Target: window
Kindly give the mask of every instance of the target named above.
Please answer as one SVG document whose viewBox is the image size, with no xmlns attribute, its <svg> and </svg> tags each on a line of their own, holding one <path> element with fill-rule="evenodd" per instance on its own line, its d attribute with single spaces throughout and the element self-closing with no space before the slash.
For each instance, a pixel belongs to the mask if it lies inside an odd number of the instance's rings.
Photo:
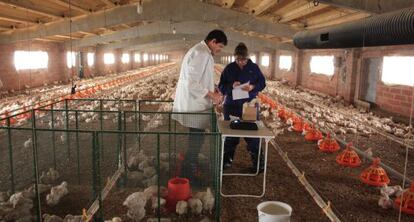
<svg viewBox="0 0 414 222">
<path fill-rule="evenodd" d="M 250 58 L 253 63 L 256 63 L 256 56 L 255 55 L 251 55 Z"/>
<path fill-rule="evenodd" d="M 114 64 L 115 62 L 115 58 L 113 53 L 105 53 L 104 56 L 104 64 Z"/>
<path fill-rule="evenodd" d="M 263 55 L 261 58 L 261 65 L 265 67 L 268 67 L 270 63 L 270 57 L 267 55 Z"/>
<path fill-rule="evenodd" d="M 14 62 L 16 70 L 35 69 L 44 69 L 48 67 L 48 53 L 44 51 L 15 51 L 14 54 Z"/>
<path fill-rule="evenodd" d="M 290 71 L 292 67 L 292 56 L 280 56 L 279 59 L 279 69 L 283 70 L 287 70 Z"/>
<path fill-rule="evenodd" d="M 156 54 L 155 57 L 156 61 L 159 61 L 159 54 Z"/>
<path fill-rule="evenodd" d="M 334 73 L 334 56 L 312 56 L 311 58 L 310 65 L 311 73 L 323 74 L 325 75 L 332 76 Z"/>
<path fill-rule="evenodd" d="M 141 61 L 141 54 L 137 53 L 134 55 L 134 58 L 135 62 L 140 63 Z"/>
<path fill-rule="evenodd" d="M 72 52 L 74 51 L 70 52 L 67 52 L 67 66 L 68 68 L 72 68 L 72 67 L 76 66 L 76 52 Z"/>
<path fill-rule="evenodd" d="M 88 53 L 87 56 L 87 62 L 89 67 L 90 67 L 94 65 L 94 58 L 95 60 L 94 55 L 95 57 L 94 53 Z"/>
<path fill-rule="evenodd" d="M 144 62 L 148 61 L 148 55 L 149 54 L 145 53 L 143 55 L 143 60 Z"/>
<path fill-rule="evenodd" d="M 383 60 L 382 75 L 381 81 L 387 84 L 394 84 L 412 86 L 414 85 L 414 77 L 413 73 L 414 67 L 414 56 L 385 56 Z"/>
<path fill-rule="evenodd" d="M 123 56 L 122 57 L 121 60 L 123 64 L 125 64 L 129 63 L 130 59 L 130 55 L 126 53 L 125 53 L 121 55 Z"/>
</svg>

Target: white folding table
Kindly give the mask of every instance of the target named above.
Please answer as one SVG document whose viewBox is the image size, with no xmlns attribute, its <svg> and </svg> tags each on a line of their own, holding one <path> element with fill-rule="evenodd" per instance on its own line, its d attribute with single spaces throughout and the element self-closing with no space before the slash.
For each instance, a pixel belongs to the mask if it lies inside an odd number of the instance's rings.
<svg viewBox="0 0 414 222">
<path fill-rule="evenodd" d="M 268 148 L 268 144 L 270 140 L 274 137 L 273 133 L 268 129 L 267 129 L 261 121 L 258 121 L 258 130 L 234 130 L 229 127 L 231 121 L 218 120 L 218 129 L 221 134 L 222 140 L 221 147 L 222 153 L 221 151 L 220 178 L 220 192 L 223 197 L 259 197 L 257 198 L 263 197 L 265 193 L 266 183 L 267 160 Z M 224 149 L 224 144 L 227 137 L 252 138 L 259 138 L 259 149 L 256 173 L 251 174 L 233 173 L 223 173 Z M 222 182 L 223 176 L 258 176 L 259 172 L 262 139 L 265 141 L 264 163 L 263 182 L 262 193 L 259 195 L 241 194 L 237 194 L 227 195 L 222 192 Z"/>
</svg>

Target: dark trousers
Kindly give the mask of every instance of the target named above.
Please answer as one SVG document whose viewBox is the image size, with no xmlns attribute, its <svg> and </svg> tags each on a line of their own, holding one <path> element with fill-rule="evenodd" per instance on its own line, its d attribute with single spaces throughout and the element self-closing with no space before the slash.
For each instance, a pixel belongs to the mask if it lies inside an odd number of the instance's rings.
<svg viewBox="0 0 414 222">
<path fill-rule="evenodd" d="M 203 129 L 191 128 L 190 126 L 189 131 L 191 133 L 199 133 L 201 134 L 199 135 L 190 134 L 188 140 L 189 141 L 188 148 L 185 154 L 185 162 L 189 164 L 195 164 L 195 166 L 198 162 L 198 155 L 203 145 L 205 140 L 205 136 L 201 133 L 205 133 L 205 129 Z"/>
<path fill-rule="evenodd" d="M 240 137 L 227 137 L 224 144 L 225 161 L 226 159 L 226 158 L 230 158 L 230 163 L 232 159 L 233 160 L 236 148 L 240 141 Z M 230 120 L 230 115 L 240 117 L 242 116 L 242 106 L 236 105 L 224 105 L 224 110 L 223 112 L 224 116 L 224 120 Z M 259 148 L 260 139 L 258 138 L 244 138 L 247 144 L 247 149 L 251 155 L 257 157 Z"/>
</svg>

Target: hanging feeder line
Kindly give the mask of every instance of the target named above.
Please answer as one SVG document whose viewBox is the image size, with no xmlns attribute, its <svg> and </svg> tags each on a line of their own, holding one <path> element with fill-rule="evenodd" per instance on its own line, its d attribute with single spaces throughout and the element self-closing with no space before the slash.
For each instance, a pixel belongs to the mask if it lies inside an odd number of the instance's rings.
<svg viewBox="0 0 414 222">
<path fill-rule="evenodd" d="M 405 143 L 404 141 L 390 134 L 384 132 L 375 128 L 375 127 L 368 125 L 364 123 L 358 119 L 354 119 L 360 124 L 363 125 L 376 133 L 377 133 L 399 144 L 404 146 L 408 146 L 410 149 L 414 149 L 414 146 L 410 144 Z M 336 112 L 350 119 L 353 119 L 353 117 L 339 110 L 334 110 L 326 106 L 315 101 L 308 100 L 304 98 L 301 98 L 299 99 L 297 95 L 293 95 L 294 98 L 304 101 L 308 103 L 309 104 L 315 105 L 326 110 L 328 110 Z"/>
<path fill-rule="evenodd" d="M 384 168 L 393 175 L 399 178 L 400 179 L 404 179 L 404 175 L 403 175 L 389 166 L 381 162 L 379 165 Z M 368 156 L 367 154 L 354 146 L 350 147 L 355 150 L 358 154 L 363 156 L 367 159 L 371 161 L 373 160 L 373 157 Z M 347 142 L 341 139 L 336 136 L 331 136 L 334 138 L 341 144 L 345 146 L 348 144 Z M 289 110 L 293 113 L 299 116 L 301 116 L 301 115 L 291 110 L 290 108 L 284 107 L 284 109 Z M 259 97 L 266 97 L 268 98 L 264 100 L 273 100 L 263 94 L 259 94 Z M 326 134 L 332 132 L 326 131 L 328 130 L 323 130 L 323 128 L 319 128 L 322 132 Z M 413 181 L 409 178 L 406 178 L 407 181 L 411 183 Z M 303 117 L 302 118 L 308 122 L 310 122 L 310 121 Z"/>
<path fill-rule="evenodd" d="M 70 94 L 64 94 L 60 95 L 48 100 L 44 100 L 34 104 L 9 111 L 3 112 L 5 113 L 0 114 L 0 122 L 5 120 L 8 117 L 13 115 L 14 112 L 18 114 L 22 112 L 27 112 L 27 109 L 35 109 L 40 106 L 47 106 L 53 103 L 57 102 L 61 102 L 66 99 L 79 98 L 85 97 L 85 94 L 89 94 L 90 91 L 96 88 L 100 91 L 103 90 L 109 90 L 113 88 L 117 87 L 125 83 L 130 84 L 130 82 L 142 78 L 152 75 L 152 72 L 157 72 L 162 69 L 168 67 L 173 66 L 175 63 L 169 63 L 158 67 L 154 67 L 149 70 L 139 72 L 135 74 L 131 74 L 127 76 L 119 77 L 97 85 L 90 87 L 84 89 L 77 92 L 76 97 Z"/>
</svg>

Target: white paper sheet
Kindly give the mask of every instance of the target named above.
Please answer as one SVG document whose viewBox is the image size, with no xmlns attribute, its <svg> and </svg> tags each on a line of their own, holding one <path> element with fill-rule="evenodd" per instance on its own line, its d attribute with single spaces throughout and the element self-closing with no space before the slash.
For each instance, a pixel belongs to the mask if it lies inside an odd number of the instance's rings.
<svg viewBox="0 0 414 222">
<path fill-rule="evenodd" d="M 242 90 L 242 88 L 249 85 L 250 83 L 251 82 L 246 82 L 248 83 L 245 83 L 235 87 L 232 91 L 233 100 L 236 100 L 249 98 L 249 92 L 247 91 Z"/>
</svg>

